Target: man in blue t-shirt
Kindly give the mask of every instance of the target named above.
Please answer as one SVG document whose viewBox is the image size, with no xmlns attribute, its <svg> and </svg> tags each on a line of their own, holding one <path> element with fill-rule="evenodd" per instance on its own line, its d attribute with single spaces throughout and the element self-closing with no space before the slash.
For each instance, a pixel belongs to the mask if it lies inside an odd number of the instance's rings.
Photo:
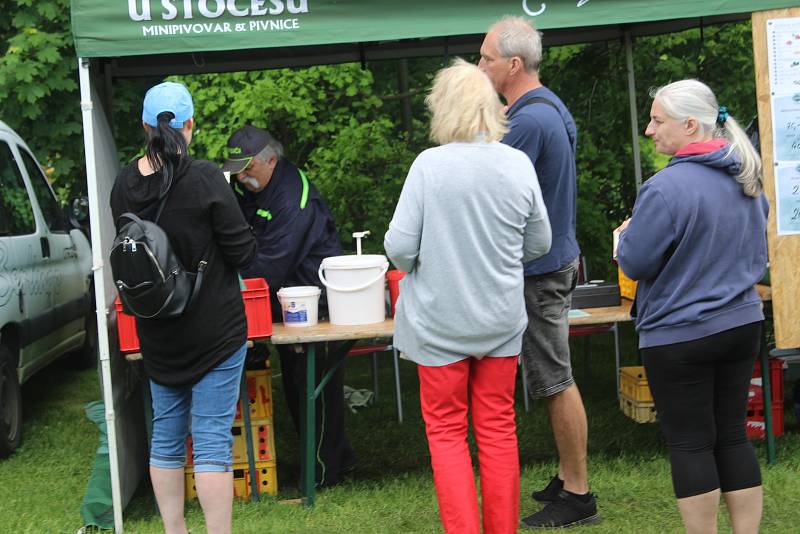
<svg viewBox="0 0 800 534">
<path fill-rule="evenodd" d="M 587 438 L 587 422 L 581 396 L 572 376 L 570 360 L 568 313 L 577 279 L 579 249 L 576 238 L 576 174 L 575 151 L 577 132 L 573 118 L 561 100 L 540 82 L 538 71 L 542 55 L 541 36 L 528 21 L 518 17 L 505 17 L 490 28 L 481 47 L 479 65 L 508 104 L 509 131 L 503 142 L 528 154 L 536 170 L 552 228 L 552 245 L 549 253 L 525 265 L 525 296 L 529 322 L 523 341 L 523 363 L 530 393 L 535 398 L 546 398 L 559 456 L 559 470 L 544 490 L 533 492 L 533 499 L 548 504 L 541 511 L 522 520 L 527 527 L 568 526 L 599 522 L 595 497 L 589 492 L 586 462 Z"/>
</svg>

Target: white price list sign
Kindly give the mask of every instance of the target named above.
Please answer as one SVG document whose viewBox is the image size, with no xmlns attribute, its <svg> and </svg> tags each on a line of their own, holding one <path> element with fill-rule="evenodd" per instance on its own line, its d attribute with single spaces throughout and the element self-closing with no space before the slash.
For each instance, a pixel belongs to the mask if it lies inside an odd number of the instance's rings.
<svg viewBox="0 0 800 534">
<path fill-rule="evenodd" d="M 768 19 L 767 27 L 769 75 L 771 91 L 771 103 L 774 140 L 775 183 L 777 235 L 800 234 L 800 18 Z"/>
</svg>

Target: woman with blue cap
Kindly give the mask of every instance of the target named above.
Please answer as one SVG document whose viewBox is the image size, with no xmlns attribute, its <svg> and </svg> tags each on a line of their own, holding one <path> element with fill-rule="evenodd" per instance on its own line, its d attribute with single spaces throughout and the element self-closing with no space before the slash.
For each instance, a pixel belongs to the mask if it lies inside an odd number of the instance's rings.
<svg viewBox="0 0 800 534">
<path fill-rule="evenodd" d="M 187 532 L 183 511 L 185 447 L 190 425 L 193 442 L 193 462 L 197 491 L 209 534 L 226 534 L 231 532 L 233 486 L 232 469 L 232 427 L 246 351 L 246 320 L 238 280 L 238 270 L 249 264 L 256 252 L 255 240 L 219 167 L 210 162 L 189 157 L 188 150 L 194 125 L 192 97 L 180 83 L 164 82 L 150 89 L 145 96 L 142 116 L 147 142 L 144 156 L 133 161 L 118 174 L 111 195 L 111 208 L 118 226 L 120 214 L 129 212 L 157 223 L 167 234 L 174 252 L 186 267 L 206 261 L 202 286 L 181 316 L 173 319 L 136 319 L 145 370 L 150 380 L 153 411 L 153 428 L 150 452 L 150 475 L 166 534 L 183 534 Z M 156 215 L 163 201 L 160 216 Z"/>
</svg>

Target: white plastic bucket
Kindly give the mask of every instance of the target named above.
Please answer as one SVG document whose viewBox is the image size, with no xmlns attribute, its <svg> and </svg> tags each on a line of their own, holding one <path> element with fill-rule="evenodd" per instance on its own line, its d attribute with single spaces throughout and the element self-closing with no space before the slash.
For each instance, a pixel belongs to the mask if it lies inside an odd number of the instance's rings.
<svg viewBox="0 0 800 534">
<path fill-rule="evenodd" d="M 288 327 L 303 327 L 316 325 L 318 321 L 318 305 L 321 289 L 315 286 L 296 286 L 292 287 L 285 287 L 278 290 L 277 296 L 282 308 L 282 316 L 284 325 Z"/>
<path fill-rule="evenodd" d="M 326 287 L 330 321 L 333 325 L 360 325 L 378 323 L 385 320 L 385 276 L 389 265 L 385 255 L 347 255 L 324 258 L 319 269 L 319 278 Z"/>
</svg>

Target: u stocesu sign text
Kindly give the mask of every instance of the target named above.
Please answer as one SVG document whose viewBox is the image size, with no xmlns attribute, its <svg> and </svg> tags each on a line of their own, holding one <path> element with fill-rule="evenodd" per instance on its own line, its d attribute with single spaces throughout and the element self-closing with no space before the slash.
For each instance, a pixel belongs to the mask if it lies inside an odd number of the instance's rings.
<svg viewBox="0 0 800 534">
<path fill-rule="evenodd" d="M 309 13 L 308 0 L 128 0 L 128 15 L 131 21 L 141 23 L 142 36 L 155 36 L 224 33 L 260 31 L 293 30 L 300 28 L 300 20 L 297 15 Z"/>
</svg>

